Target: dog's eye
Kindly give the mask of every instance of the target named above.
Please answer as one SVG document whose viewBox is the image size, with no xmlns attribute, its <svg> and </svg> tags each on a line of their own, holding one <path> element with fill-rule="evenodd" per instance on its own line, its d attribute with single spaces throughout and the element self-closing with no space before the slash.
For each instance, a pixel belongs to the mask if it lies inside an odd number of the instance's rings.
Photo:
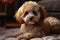
<svg viewBox="0 0 60 40">
<path fill-rule="evenodd" d="M 24 17 L 29 13 L 27 12 L 25 12 Z"/>
<path fill-rule="evenodd" d="M 36 15 L 38 14 L 34 11 L 33 10 L 34 15 Z"/>
</svg>

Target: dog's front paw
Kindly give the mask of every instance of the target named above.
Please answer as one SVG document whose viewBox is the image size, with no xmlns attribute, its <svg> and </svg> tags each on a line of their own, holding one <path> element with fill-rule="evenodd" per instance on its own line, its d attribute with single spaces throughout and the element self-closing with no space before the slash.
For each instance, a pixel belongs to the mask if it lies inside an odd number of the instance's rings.
<svg viewBox="0 0 60 40">
<path fill-rule="evenodd" d="M 19 35 L 17 38 L 17 40 L 21 40 L 22 39 L 27 40 L 31 38 L 32 36 L 32 34 L 30 33 L 24 33 L 26 34 Z"/>
</svg>

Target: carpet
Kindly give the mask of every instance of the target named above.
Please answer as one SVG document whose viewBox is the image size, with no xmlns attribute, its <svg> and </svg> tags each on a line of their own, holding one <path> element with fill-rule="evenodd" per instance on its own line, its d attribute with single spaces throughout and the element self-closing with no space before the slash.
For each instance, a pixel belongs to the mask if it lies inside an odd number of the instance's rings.
<svg viewBox="0 0 60 40">
<path fill-rule="evenodd" d="M 1 28 L 0 26 L 0 40 L 18 40 L 15 38 L 5 38 L 6 33 L 7 34 L 11 34 L 19 30 L 19 28 L 11 28 L 9 29 L 5 28 Z M 29 40 L 60 40 L 60 34 L 51 34 L 51 35 L 40 38 L 33 38 Z M 24 40 L 23 38 L 22 40 Z"/>
</svg>

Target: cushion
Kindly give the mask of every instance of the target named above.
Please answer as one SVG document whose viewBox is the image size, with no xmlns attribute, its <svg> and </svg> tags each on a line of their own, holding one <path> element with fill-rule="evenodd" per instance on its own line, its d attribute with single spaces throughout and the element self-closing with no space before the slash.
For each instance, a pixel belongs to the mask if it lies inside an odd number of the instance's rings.
<svg viewBox="0 0 60 40">
<path fill-rule="evenodd" d="M 48 16 L 52 16 L 56 18 L 60 19 L 60 12 L 47 12 L 48 14 Z"/>
<path fill-rule="evenodd" d="M 46 10 L 49 11 L 60 11 L 60 0 L 49 0 L 51 1 L 47 0 L 48 1 L 44 0 L 46 1 L 39 1 L 38 3 L 41 5 L 45 6 Z"/>
</svg>

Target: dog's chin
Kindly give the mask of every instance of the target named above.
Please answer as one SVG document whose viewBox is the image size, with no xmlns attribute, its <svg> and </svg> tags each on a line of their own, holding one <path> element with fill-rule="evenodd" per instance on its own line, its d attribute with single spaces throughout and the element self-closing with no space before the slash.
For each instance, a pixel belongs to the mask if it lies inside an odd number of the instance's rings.
<svg viewBox="0 0 60 40">
<path fill-rule="evenodd" d="M 35 24 L 35 22 L 28 22 L 28 24 Z"/>
<path fill-rule="evenodd" d="M 37 22 L 30 21 L 28 22 L 24 22 L 27 24 L 31 24 L 32 25 L 36 23 Z"/>
</svg>

